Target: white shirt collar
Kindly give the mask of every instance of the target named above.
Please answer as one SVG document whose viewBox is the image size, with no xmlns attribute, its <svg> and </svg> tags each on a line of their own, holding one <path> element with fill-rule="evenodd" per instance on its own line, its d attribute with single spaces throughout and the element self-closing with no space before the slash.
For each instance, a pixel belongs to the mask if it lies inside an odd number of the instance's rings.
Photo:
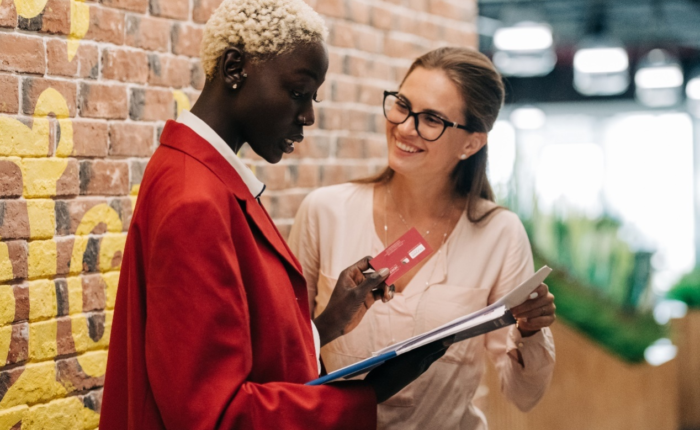
<svg viewBox="0 0 700 430">
<path fill-rule="evenodd" d="M 219 135 L 205 122 L 189 111 L 183 109 L 177 120 L 177 122 L 187 126 L 214 147 L 229 163 L 239 175 L 248 188 L 251 194 L 256 198 L 260 196 L 266 187 L 241 160 Z"/>
</svg>

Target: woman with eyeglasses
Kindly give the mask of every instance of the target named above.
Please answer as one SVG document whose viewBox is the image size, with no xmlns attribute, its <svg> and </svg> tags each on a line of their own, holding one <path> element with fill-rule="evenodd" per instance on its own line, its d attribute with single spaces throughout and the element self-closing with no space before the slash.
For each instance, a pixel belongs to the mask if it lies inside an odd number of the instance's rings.
<svg viewBox="0 0 700 430">
<path fill-rule="evenodd" d="M 385 91 L 383 104 L 388 152 L 388 167 L 376 177 L 316 190 L 305 199 L 297 215 L 289 243 L 302 264 L 309 291 L 310 307 L 316 315 L 325 310 L 343 263 L 366 254 L 376 255 L 414 226 L 430 245 L 434 254 L 395 282 L 395 296 L 390 302 L 374 304 L 354 331 L 329 343 L 322 350 L 323 363 L 330 372 L 370 356 L 373 351 L 437 327 L 496 301 L 534 273 L 532 254 L 523 225 L 515 214 L 495 204 L 487 176 L 487 133 L 491 130 L 503 102 L 504 92 L 501 77 L 486 56 L 469 49 L 447 47 L 432 51 L 415 60 L 397 91 Z M 472 402 L 483 374 L 486 355 L 496 366 L 504 395 L 522 410 L 530 410 L 542 396 L 551 379 L 555 357 L 550 325 L 556 320 L 553 296 L 542 283 L 528 301 L 512 310 L 519 324 L 455 344 L 421 377 L 378 407 L 378 429 L 487 429 L 484 415 Z"/>
</svg>

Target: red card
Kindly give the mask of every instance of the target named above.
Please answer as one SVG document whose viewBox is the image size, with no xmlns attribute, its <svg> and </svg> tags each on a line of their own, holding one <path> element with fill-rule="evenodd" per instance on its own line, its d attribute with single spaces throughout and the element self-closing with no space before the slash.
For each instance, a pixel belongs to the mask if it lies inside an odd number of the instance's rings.
<svg viewBox="0 0 700 430">
<path fill-rule="evenodd" d="M 390 274 L 384 283 L 391 285 L 402 276 L 431 254 L 432 250 L 428 244 L 415 228 L 412 228 L 370 261 L 370 265 L 376 270 L 383 268 L 389 268 Z"/>
</svg>

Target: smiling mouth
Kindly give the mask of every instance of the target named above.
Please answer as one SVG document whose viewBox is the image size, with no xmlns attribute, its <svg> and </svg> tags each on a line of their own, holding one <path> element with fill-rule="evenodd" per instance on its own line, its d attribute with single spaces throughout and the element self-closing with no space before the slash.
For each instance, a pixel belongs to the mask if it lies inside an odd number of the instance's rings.
<svg viewBox="0 0 700 430">
<path fill-rule="evenodd" d="M 411 153 L 415 153 L 424 152 L 421 149 L 408 145 L 397 140 L 396 142 L 396 146 L 403 152 Z"/>
<path fill-rule="evenodd" d="M 302 137 L 301 137 L 297 139 L 284 138 L 285 145 L 283 149 L 285 151 L 284 152 L 288 154 L 293 152 L 295 148 L 295 143 L 299 142 L 304 138 Z"/>
</svg>

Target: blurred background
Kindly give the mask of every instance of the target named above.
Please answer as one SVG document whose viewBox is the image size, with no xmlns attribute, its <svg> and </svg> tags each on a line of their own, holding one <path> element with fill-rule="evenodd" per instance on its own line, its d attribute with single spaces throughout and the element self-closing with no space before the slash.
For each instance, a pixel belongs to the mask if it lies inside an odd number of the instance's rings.
<svg viewBox="0 0 700 430">
<path fill-rule="evenodd" d="M 598 361 L 587 376 L 598 379 L 609 373 L 609 386 L 578 380 L 579 389 L 588 390 L 588 397 L 625 386 L 618 393 L 626 402 L 601 398 L 601 404 L 618 403 L 620 408 L 608 407 L 610 417 L 595 421 L 603 405 L 591 410 L 590 425 L 576 428 L 700 428 L 700 395 L 684 384 L 685 379 L 699 386 L 698 311 L 700 304 L 700 227 L 700 191 L 697 186 L 700 173 L 700 1 L 690 0 L 543 0 L 537 1 L 479 0 L 479 50 L 488 55 L 506 78 L 507 101 L 489 140 L 489 174 L 500 202 L 518 213 L 525 224 L 539 264 L 545 263 L 558 269 L 549 281 L 562 321 L 592 344 L 575 352 L 558 350 L 564 354 L 590 354 L 590 348 L 599 348 L 615 359 Z M 656 420 L 637 413 L 639 419 L 615 420 L 614 416 L 640 407 L 656 409 L 650 416 L 666 415 Z M 587 364 L 565 360 L 573 373 Z M 569 407 L 585 406 L 581 399 L 573 399 Z M 524 418 L 507 423 L 518 427 Z M 561 420 L 554 429 L 567 424 L 565 416 Z M 497 421 L 503 412 L 489 414 Z M 619 375 L 630 370 L 627 380 Z M 633 384 L 641 384 L 635 394 Z"/>
</svg>

